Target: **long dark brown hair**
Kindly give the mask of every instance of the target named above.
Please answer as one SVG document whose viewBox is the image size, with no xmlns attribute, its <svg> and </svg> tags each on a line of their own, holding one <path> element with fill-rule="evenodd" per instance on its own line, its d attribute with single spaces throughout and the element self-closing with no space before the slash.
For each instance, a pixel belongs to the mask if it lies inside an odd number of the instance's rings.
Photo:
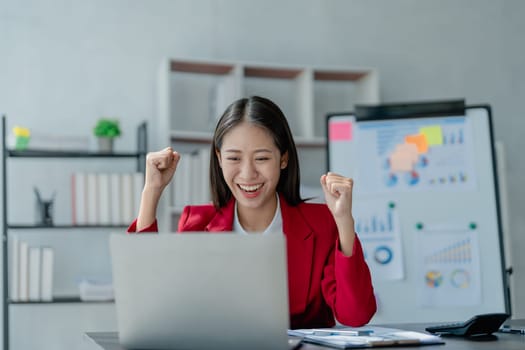
<svg viewBox="0 0 525 350">
<path fill-rule="evenodd" d="M 221 149 L 224 136 L 233 128 L 243 121 L 249 122 L 268 130 L 280 152 L 281 156 L 288 151 L 288 160 L 287 167 L 281 170 L 277 191 L 283 195 L 289 205 L 295 206 L 304 201 L 300 196 L 300 172 L 296 147 L 287 121 L 281 109 L 274 103 L 268 99 L 257 96 L 242 98 L 232 103 L 224 112 L 216 126 L 211 147 L 210 168 L 210 186 L 213 203 L 217 209 L 223 207 L 231 199 L 232 194 L 224 178 L 216 153 Z"/>
</svg>

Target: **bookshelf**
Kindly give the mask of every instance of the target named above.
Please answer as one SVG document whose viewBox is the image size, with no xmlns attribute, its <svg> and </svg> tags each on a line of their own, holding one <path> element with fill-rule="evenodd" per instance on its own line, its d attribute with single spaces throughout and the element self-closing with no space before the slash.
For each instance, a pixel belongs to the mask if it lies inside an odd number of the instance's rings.
<svg viewBox="0 0 525 350">
<path fill-rule="evenodd" d="M 204 148 L 209 148 L 216 122 L 228 105 L 236 99 L 253 95 L 260 95 L 271 99 L 280 106 L 287 118 L 298 148 L 301 167 L 301 178 L 304 185 L 313 187 L 318 186 L 320 173 L 326 168 L 326 144 L 325 115 L 330 112 L 353 110 L 356 104 L 377 104 L 379 100 L 379 78 L 377 70 L 372 68 L 346 67 L 322 67 L 254 62 L 220 61 L 211 61 L 177 58 L 166 58 L 161 62 L 158 74 L 158 106 L 154 149 L 161 149 L 171 144 L 175 150 L 188 154 L 197 153 Z M 164 195 L 159 205 L 158 218 L 161 230 L 175 230 L 182 205 L 174 205 L 176 190 L 173 189 Z M 185 204 L 200 204 L 192 201 Z M 207 183 L 200 185 L 208 188 Z"/>
<path fill-rule="evenodd" d="M 13 298 L 11 294 L 12 290 L 11 281 L 13 275 L 11 270 L 12 262 L 11 243 L 10 232 L 21 230 L 37 232 L 45 235 L 47 231 L 68 231 L 77 229 L 93 229 L 95 234 L 102 229 L 117 229 L 121 230 L 129 224 L 84 224 L 65 223 L 49 225 L 27 222 L 14 223 L 10 221 L 8 214 L 9 203 L 8 186 L 9 179 L 8 170 L 9 164 L 14 161 L 29 161 L 37 159 L 56 160 L 64 160 L 83 159 L 88 161 L 93 160 L 105 159 L 111 164 L 115 161 L 136 161 L 136 172 L 144 174 L 145 160 L 147 149 L 147 125 L 145 121 L 137 127 L 137 147 L 135 152 L 102 153 L 86 151 L 63 151 L 30 149 L 22 150 L 9 149 L 7 145 L 6 116 L 2 116 L 2 122 L 2 211 L 3 265 L 2 273 L 3 283 L 3 349 L 9 349 L 10 314 L 19 310 L 12 307 L 59 304 L 112 304 L 108 301 L 84 301 L 77 295 L 52 295 L 51 300 L 21 300 L 17 297 Z"/>
</svg>

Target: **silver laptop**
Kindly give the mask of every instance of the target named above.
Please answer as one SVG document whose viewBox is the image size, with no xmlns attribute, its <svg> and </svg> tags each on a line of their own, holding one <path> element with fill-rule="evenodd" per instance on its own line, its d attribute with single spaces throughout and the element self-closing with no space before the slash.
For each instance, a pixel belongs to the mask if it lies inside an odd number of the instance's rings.
<svg viewBox="0 0 525 350">
<path fill-rule="evenodd" d="M 131 235 L 113 234 L 110 238 L 110 245 L 115 293 L 119 340 L 122 346 L 133 349 L 288 349 L 287 330 L 289 326 L 286 253 L 284 235 L 242 235 L 227 233 L 186 233 L 182 234 L 151 234 Z"/>
</svg>

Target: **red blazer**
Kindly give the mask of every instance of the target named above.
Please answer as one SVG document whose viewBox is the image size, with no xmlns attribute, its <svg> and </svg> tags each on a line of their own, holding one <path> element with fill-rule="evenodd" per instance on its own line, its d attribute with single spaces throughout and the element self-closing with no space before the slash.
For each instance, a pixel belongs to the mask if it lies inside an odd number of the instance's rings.
<svg viewBox="0 0 525 350">
<path fill-rule="evenodd" d="M 345 257 L 338 248 L 338 233 L 334 219 L 326 205 L 322 204 L 302 203 L 297 206 L 290 206 L 281 195 L 280 202 L 284 233 L 287 239 L 288 283 L 289 288 L 290 328 L 304 328 L 331 327 L 335 325 L 334 316 L 340 323 L 350 326 L 361 326 L 369 322 L 376 310 L 376 303 L 369 270 L 364 258 L 359 239 L 355 240 L 352 257 Z M 233 230 L 234 208 L 233 198 L 224 208 L 217 210 L 211 204 L 185 207 L 179 222 L 178 231 L 229 231 Z M 158 231 L 156 222 L 140 232 Z M 135 222 L 129 227 L 128 232 L 136 232 Z"/>
</svg>

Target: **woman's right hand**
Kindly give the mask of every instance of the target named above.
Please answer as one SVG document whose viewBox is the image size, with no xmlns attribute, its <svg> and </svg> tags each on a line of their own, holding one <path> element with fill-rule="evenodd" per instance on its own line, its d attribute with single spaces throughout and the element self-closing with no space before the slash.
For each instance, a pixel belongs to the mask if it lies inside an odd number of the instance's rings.
<svg viewBox="0 0 525 350">
<path fill-rule="evenodd" d="M 168 147 L 163 150 L 149 153 L 146 158 L 145 181 L 144 188 L 142 193 L 136 228 L 139 231 L 149 226 L 155 221 L 157 208 L 162 192 L 172 179 L 181 156 L 170 147 Z"/>
<path fill-rule="evenodd" d="M 162 192 L 172 179 L 178 163 L 180 159 L 180 155 L 171 148 L 173 147 L 168 147 L 160 151 L 148 153 L 146 159 L 145 182 L 145 189 L 148 188 L 157 191 Z"/>
</svg>

